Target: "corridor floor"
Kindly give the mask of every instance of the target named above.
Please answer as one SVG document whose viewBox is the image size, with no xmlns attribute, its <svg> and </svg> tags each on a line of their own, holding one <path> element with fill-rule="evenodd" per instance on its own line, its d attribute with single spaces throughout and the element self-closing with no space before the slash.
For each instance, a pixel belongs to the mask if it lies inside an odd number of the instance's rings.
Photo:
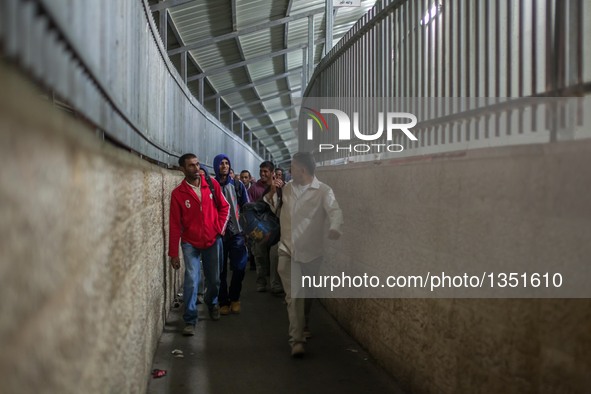
<svg viewBox="0 0 591 394">
<path fill-rule="evenodd" d="M 148 393 L 153 394 L 169 393 L 173 394 L 188 393 L 210 394 L 241 393 L 272 394 L 311 393 L 335 394 L 356 393 L 402 393 L 395 381 L 384 372 L 353 339 L 345 333 L 318 301 L 314 302 L 309 325 L 313 335 L 308 341 L 303 359 L 291 359 L 287 333 L 288 322 L 286 309 L 282 298 L 275 297 L 268 293 L 257 293 L 254 286 L 255 278 L 254 271 L 247 271 L 241 298 L 242 314 L 224 316 L 218 321 L 211 321 L 205 307 L 201 305 L 199 310 L 200 318 L 194 337 L 183 337 L 180 332 L 184 326 L 181 315 L 182 307 L 171 310 L 151 368 L 167 370 L 167 375 L 156 379 L 150 378 Z M 183 357 L 176 357 L 171 353 L 177 349 L 183 351 Z"/>
</svg>

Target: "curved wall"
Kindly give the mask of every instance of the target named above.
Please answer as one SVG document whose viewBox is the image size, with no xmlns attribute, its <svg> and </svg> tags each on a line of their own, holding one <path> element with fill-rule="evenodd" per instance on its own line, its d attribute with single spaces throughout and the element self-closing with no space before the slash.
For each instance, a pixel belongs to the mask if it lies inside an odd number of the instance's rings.
<svg viewBox="0 0 591 394">
<path fill-rule="evenodd" d="M 31 1 L 7 0 L 0 3 L 0 40 L 4 41 L 3 54 L 28 70 L 37 81 L 74 108 L 76 112 L 114 140 L 134 151 L 153 160 L 170 165 L 175 165 L 180 154 L 191 151 L 197 154 L 204 163 L 211 165 L 214 155 L 223 152 L 232 157 L 234 168 L 256 170 L 262 159 L 238 136 L 229 131 L 200 105 L 191 94 L 166 54 L 146 1 L 141 0 L 125 1 L 109 0 L 97 2 Z"/>
</svg>

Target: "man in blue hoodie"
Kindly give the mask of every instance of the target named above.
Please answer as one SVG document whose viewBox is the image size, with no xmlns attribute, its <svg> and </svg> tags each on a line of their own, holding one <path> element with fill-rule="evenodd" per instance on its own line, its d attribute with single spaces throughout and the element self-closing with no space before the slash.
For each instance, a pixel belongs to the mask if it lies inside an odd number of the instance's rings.
<svg viewBox="0 0 591 394">
<path fill-rule="evenodd" d="M 220 278 L 219 302 L 221 315 L 227 315 L 230 313 L 240 313 L 240 295 L 248 257 L 244 234 L 239 222 L 239 211 L 241 207 L 249 201 L 248 194 L 242 182 L 237 182 L 229 176 L 231 167 L 231 163 L 229 157 L 224 154 L 219 154 L 214 158 L 213 165 L 216 176 L 215 178 L 221 186 L 223 193 L 230 206 L 230 217 L 223 240 L 223 263 Z M 232 274 L 229 289 L 228 288 L 227 277 L 228 259 L 229 257 Z"/>
</svg>

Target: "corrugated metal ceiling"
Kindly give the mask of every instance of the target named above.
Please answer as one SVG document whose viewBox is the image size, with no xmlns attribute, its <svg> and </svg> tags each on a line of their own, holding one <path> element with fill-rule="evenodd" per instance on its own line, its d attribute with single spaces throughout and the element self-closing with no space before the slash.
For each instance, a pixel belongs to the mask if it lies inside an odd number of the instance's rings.
<svg viewBox="0 0 591 394">
<path fill-rule="evenodd" d="M 314 64 L 318 63 L 324 51 L 325 19 L 324 14 L 325 0 L 228 0 L 224 1 L 202 0 L 149 0 L 155 19 L 159 21 L 160 12 L 168 12 L 168 30 L 174 34 L 167 34 L 167 48 L 174 65 L 181 71 L 181 58 L 183 51 L 188 53 L 186 71 L 189 89 L 198 99 L 200 94 L 199 78 L 203 77 L 204 106 L 215 114 L 217 108 L 216 97 L 220 97 L 220 120 L 229 126 L 231 119 L 235 122 L 233 129 L 239 132 L 236 122 L 243 120 L 246 130 L 253 130 L 253 134 L 271 154 L 271 159 L 277 163 L 287 162 L 297 150 L 296 123 L 302 91 L 302 66 L 308 38 L 308 15 L 314 13 L 314 36 L 315 48 Z M 335 8 L 333 45 L 374 5 L 375 0 L 361 1 L 361 7 Z"/>
</svg>

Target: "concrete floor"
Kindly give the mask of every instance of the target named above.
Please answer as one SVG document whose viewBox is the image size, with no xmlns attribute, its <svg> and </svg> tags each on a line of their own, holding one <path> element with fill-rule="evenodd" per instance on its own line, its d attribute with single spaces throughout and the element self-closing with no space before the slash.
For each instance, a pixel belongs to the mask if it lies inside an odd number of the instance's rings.
<svg viewBox="0 0 591 394">
<path fill-rule="evenodd" d="M 308 342 L 304 359 L 291 359 L 287 333 L 288 325 L 287 312 L 282 298 L 275 297 L 268 293 L 257 293 L 254 286 L 255 278 L 254 271 L 247 271 L 242 294 L 242 314 L 222 316 L 220 321 L 211 321 L 204 306 L 200 306 L 200 318 L 194 337 L 183 337 L 180 332 L 184 326 L 182 319 L 182 306 L 171 311 L 159 343 L 152 369 L 167 369 L 167 376 L 156 379 L 150 378 L 148 393 L 193 393 L 206 394 L 229 393 L 324 393 L 402 393 L 395 381 L 384 372 L 353 339 L 345 333 L 319 302 L 315 302 L 311 315 L 310 326 L 313 336 Z M 183 352 L 184 358 L 175 358 L 171 352 L 177 348 Z"/>
</svg>

